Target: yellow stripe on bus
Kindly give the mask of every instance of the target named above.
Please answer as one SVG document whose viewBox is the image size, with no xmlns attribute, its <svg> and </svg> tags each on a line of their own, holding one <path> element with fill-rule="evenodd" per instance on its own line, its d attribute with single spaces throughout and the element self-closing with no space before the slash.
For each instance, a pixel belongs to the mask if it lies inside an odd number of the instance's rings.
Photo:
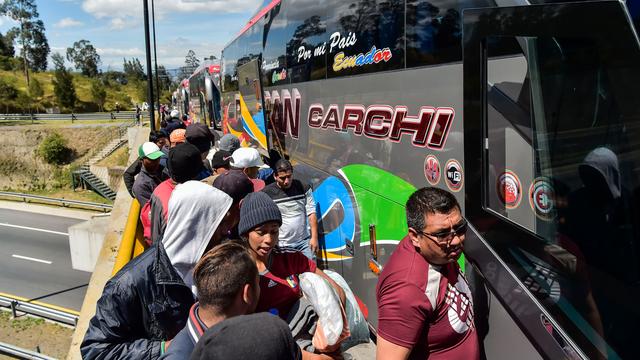
<svg viewBox="0 0 640 360">
<path fill-rule="evenodd" d="M 244 121 L 247 125 L 251 131 L 256 137 L 256 139 L 265 150 L 267 147 L 266 135 L 258 128 L 241 94 L 240 93 L 239 99 L 240 97 L 241 113 L 242 117 Z"/>
</svg>

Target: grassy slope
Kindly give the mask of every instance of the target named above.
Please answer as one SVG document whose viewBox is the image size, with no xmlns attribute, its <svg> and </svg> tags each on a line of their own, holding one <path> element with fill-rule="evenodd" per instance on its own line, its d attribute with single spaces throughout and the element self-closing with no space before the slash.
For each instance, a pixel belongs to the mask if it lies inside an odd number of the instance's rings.
<svg viewBox="0 0 640 360">
<path fill-rule="evenodd" d="M 107 94 L 107 101 L 105 105 L 105 110 L 110 110 L 115 109 L 115 103 L 119 102 L 122 109 L 130 110 L 133 105 L 131 101 L 141 104 L 142 100 L 134 82 L 126 85 L 112 84 L 106 88 Z M 36 99 L 35 103 L 43 112 L 44 108 L 55 106 L 56 101 L 53 91 L 53 86 L 54 72 L 42 72 L 40 73 L 30 73 L 31 78 L 36 78 L 40 83 L 44 91 L 44 96 L 39 99 Z M 91 95 L 91 79 L 84 76 L 78 73 L 74 73 L 74 83 L 79 103 L 80 110 L 96 111 L 97 107 L 93 102 Z M 23 92 L 27 91 L 26 81 L 23 74 L 18 71 L 0 71 L 0 79 L 12 84 L 19 90 Z M 0 112 L 5 112 L 6 104 L 0 103 Z"/>
</svg>

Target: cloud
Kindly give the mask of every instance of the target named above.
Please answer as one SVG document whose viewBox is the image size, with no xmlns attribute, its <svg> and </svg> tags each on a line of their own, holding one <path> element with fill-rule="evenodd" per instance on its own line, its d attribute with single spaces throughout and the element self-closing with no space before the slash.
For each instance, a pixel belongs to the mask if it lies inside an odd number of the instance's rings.
<svg viewBox="0 0 640 360">
<path fill-rule="evenodd" d="M 109 28 L 113 30 L 122 30 L 124 29 L 133 28 L 141 25 L 140 21 L 135 20 L 131 19 L 121 18 L 113 18 L 110 22 Z"/>
<path fill-rule="evenodd" d="M 155 0 L 155 8 L 156 16 L 161 19 L 172 13 L 178 12 L 183 13 L 205 12 L 216 13 L 236 13 L 255 10 L 263 2 L 259 0 Z M 97 18 L 118 18 L 122 19 L 131 18 L 139 18 L 143 16 L 143 12 L 142 1 L 120 0 L 84 0 L 82 3 L 83 10 Z"/>
<path fill-rule="evenodd" d="M 97 48 L 96 50 L 100 56 L 111 57 L 109 56 L 126 57 L 137 57 L 144 56 L 145 54 L 144 50 L 137 48 L 126 48 L 122 49 L 118 48 Z"/>
<path fill-rule="evenodd" d="M 65 28 L 76 27 L 84 25 L 84 23 L 82 22 L 69 17 L 62 19 L 56 23 L 55 22 L 54 27 L 61 28 Z"/>
</svg>

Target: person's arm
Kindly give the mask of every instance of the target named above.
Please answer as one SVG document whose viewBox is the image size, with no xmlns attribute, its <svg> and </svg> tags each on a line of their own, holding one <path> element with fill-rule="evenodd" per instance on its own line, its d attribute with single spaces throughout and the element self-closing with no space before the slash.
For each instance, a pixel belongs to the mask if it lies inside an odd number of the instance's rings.
<svg viewBox="0 0 640 360">
<path fill-rule="evenodd" d="M 314 273 L 320 276 L 329 282 L 329 283 L 335 290 L 343 306 L 343 308 L 346 304 L 346 296 L 343 289 L 330 277 L 326 274 L 320 269 L 316 268 Z"/>
<path fill-rule="evenodd" d="M 318 241 L 318 228 L 317 217 L 315 213 L 313 213 L 308 216 L 308 219 L 310 227 L 310 241 L 309 245 L 311 250 L 314 254 L 318 251 L 319 246 Z"/>
<path fill-rule="evenodd" d="M 123 174 L 123 179 L 126 187 L 131 197 L 135 197 L 132 189 L 135 181 L 135 176 L 141 171 L 142 163 L 139 158 L 135 160 L 125 171 Z"/>
<path fill-rule="evenodd" d="M 161 348 L 161 341 L 139 338 L 140 328 L 143 321 L 140 301 L 134 293 L 131 284 L 120 284 L 114 281 L 109 281 L 105 287 L 103 294 L 97 303 L 95 316 L 90 320 L 89 326 L 80 348 L 83 359 L 156 359 L 160 356 Z"/>
<path fill-rule="evenodd" d="M 404 360 L 408 359 L 412 349 L 406 348 L 402 346 L 395 344 L 384 339 L 382 336 L 378 335 L 377 340 L 376 359 L 385 360 Z"/>
<path fill-rule="evenodd" d="M 306 205 L 305 207 L 308 218 L 310 229 L 310 247 L 311 251 L 315 254 L 318 249 L 318 224 L 316 212 L 316 204 L 313 195 L 312 189 L 310 186 L 305 193 L 306 201 Z"/>
</svg>

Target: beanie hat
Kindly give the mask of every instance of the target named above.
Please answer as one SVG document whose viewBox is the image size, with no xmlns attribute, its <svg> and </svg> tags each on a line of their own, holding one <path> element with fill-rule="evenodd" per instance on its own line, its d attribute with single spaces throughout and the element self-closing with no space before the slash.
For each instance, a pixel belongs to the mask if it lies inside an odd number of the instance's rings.
<svg viewBox="0 0 640 360">
<path fill-rule="evenodd" d="M 195 146 L 187 143 L 181 143 L 170 149 L 167 165 L 172 179 L 178 183 L 183 183 L 187 181 L 195 179 L 202 170 L 203 168 L 200 152 Z"/>
<path fill-rule="evenodd" d="M 239 234 L 242 235 L 246 234 L 256 227 L 267 222 L 276 221 L 280 226 L 282 223 L 282 217 L 279 209 L 273 200 L 264 192 L 254 192 L 245 197 L 240 210 L 240 219 L 238 227 Z"/>
</svg>

